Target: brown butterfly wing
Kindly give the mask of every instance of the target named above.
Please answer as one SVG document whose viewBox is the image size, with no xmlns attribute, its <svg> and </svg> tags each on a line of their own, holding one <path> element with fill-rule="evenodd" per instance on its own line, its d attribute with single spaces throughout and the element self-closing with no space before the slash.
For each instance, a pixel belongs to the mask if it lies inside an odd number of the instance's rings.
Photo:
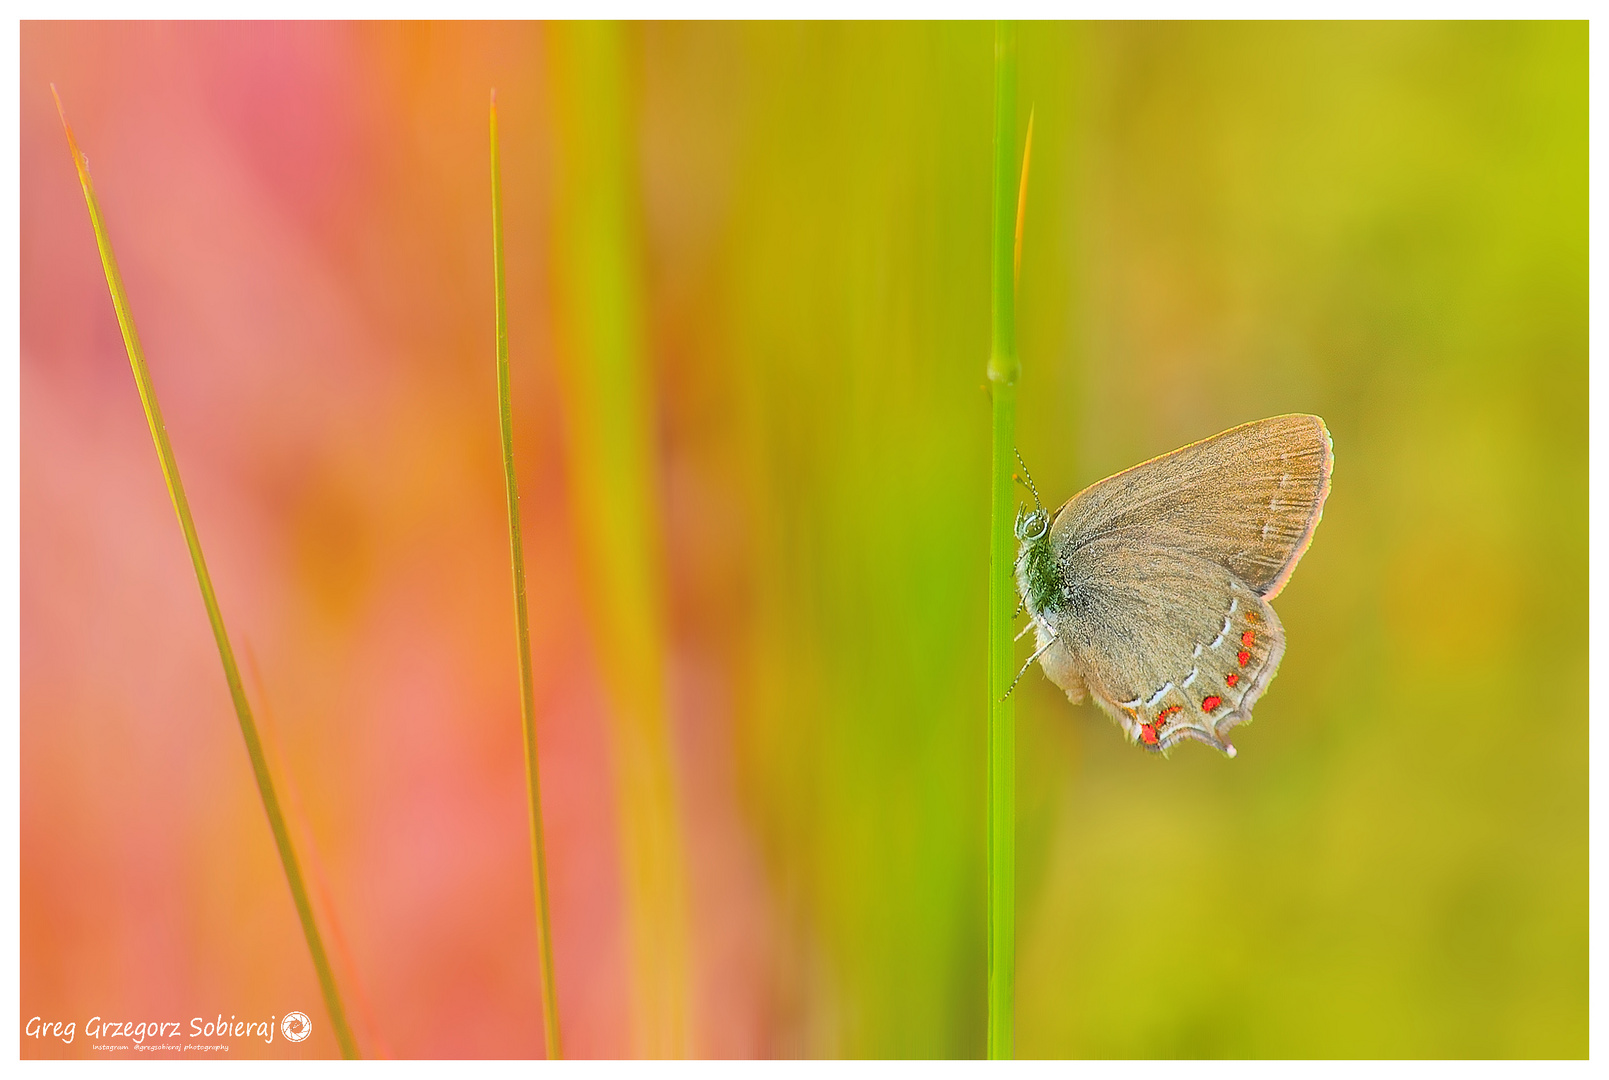
<svg viewBox="0 0 1609 1080">
<path fill-rule="evenodd" d="M 1190 552 L 1226 568 L 1259 595 L 1271 600 L 1280 592 L 1312 538 L 1328 494 L 1333 463 L 1331 439 L 1321 417 L 1291 413 L 1248 423 L 1150 460 L 1094 484 L 1069 500 L 1057 515 L 1051 532 L 1052 545 L 1063 551 L 1108 536 L 1149 542 L 1170 551 Z"/>
<path fill-rule="evenodd" d="M 1245 721 L 1276 671 L 1285 646 L 1284 630 L 1268 602 L 1282 589 L 1313 536 L 1328 492 L 1333 458 L 1328 430 L 1316 415 L 1286 415 L 1249 423 L 1143 463 L 1093 485 L 1064 504 L 1052 527 L 1050 540 L 1067 582 L 1065 602 L 1053 617 L 1057 643 L 1041 658 L 1045 671 L 1071 695 L 1085 685 L 1134 741 L 1163 752 L 1184 739 L 1198 739 L 1229 754 L 1228 729 Z"/>
<path fill-rule="evenodd" d="M 1284 630 L 1267 602 L 1228 569 L 1193 554 L 1107 535 L 1069 552 L 1062 564 L 1068 584 L 1064 603 L 1047 618 L 1057 641 L 1040 657 L 1046 673 L 1076 701 L 1085 687 L 1132 740 L 1163 752 L 1185 739 L 1201 740 L 1233 756 L 1226 733 L 1245 720 L 1277 669 L 1285 644 Z"/>
</svg>

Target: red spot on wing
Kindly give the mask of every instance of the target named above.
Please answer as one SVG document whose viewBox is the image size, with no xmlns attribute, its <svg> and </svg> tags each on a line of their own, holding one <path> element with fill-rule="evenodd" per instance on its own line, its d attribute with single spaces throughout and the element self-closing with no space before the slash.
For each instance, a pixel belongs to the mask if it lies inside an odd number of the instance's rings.
<svg viewBox="0 0 1609 1080">
<path fill-rule="evenodd" d="M 1212 695 L 1205 698 L 1202 703 L 1203 711 L 1210 712 L 1221 706 L 1222 700 L 1218 695 Z"/>
<path fill-rule="evenodd" d="M 1226 676 L 1226 684 L 1232 688 L 1239 682 L 1239 674 L 1232 672 Z"/>
<path fill-rule="evenodd" d="M 1156 724 L 1159 726 L 1173 715 L 1182 711 L 1182 706 L 1175 704 L 1166 707 L 1157 715 Z"/>
<path fill-rule="evenodd" d="M 1240 650 L 1237 655 L 1237 660 L 1241 666 L 1245 666 L 1249 661 L 1251 653 L 1245 650 Z"/>
<path fill-rule="evenodd" d="M 1243 645 L 1249 648 L 1255 643 L 1255 632 L 1248 630 L 1243 633 L 1241 638 Z"/>
<path fill-rule="evenodd" d="M 1159 740 L 1155 728 L 1149 724 L 1141 725 L 1140 734 L 1142 741 L 1149 745 L 1153 746 L 1157 745 Z"/>
</svg>

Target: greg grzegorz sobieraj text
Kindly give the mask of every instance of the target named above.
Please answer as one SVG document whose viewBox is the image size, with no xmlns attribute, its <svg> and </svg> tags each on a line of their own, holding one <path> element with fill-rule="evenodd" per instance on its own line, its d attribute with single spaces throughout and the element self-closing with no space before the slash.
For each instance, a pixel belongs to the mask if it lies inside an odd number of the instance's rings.
<svg viewBox="0 0 1609 1080">
<path fill-rule="evenodd" d="M 221 1038 L 256 1038 L 269 1045 L 274 1042 L 278 1027 L 276 1015 L 263 1020 L 242 1019 L 232 1014 L 226 1018 L 220 1013 L 215 1018 L 193 1017 L 186 1023 L 175 1020 L 120 1021 L 94 1016 L 83 1024 L 83 1036 L 95 1042 L 124 1039 L 140 1045 L 147 1040 L 180 1037 L 216 1039 Z M 24 1035 L 36 1039 L 54 1038 L 70 1045 L 77 1033 L 77 1021 L 46 1020 L 38 1015 L 25 1022 Z"/>
</svg>

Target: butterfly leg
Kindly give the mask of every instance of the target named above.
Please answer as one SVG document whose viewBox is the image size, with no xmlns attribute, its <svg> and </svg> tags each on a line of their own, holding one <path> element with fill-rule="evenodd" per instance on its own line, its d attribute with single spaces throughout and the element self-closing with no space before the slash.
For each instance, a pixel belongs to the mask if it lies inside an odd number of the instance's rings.
<svg viewBox="0 0 1609 1080">
<path fill-rule="evenodd" d="M 1053 644 L 1057 641 L 1057 637 L 1053 636 L 1032 655 L 1019 671 L 1005 693 L 1000 700 L 1005 701 L 1010 695 L 1022 677 L 1035 661 Z"/>
</svg>

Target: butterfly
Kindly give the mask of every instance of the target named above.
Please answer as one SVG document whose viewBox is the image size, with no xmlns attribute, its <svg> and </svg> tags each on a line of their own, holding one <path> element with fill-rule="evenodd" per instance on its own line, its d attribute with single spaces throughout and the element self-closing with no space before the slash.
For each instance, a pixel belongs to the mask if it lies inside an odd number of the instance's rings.
<svg viewBox="0 0 1609 1080">
<path fill-rule="evenodd" d="M 1034 489 L 1035 508 L 1017 513 L 1017 586 L 1038 646 L 1022 672 L 1037 660 L 1045 674 L 1076 704 L 1088 693 L 1118 723 L 1131 742 L 1163 754 L 1186 738 L 1205 742 L 1233 758 L 1230 729 L 1246 721 L 1276 672 L 1286 646 L 1285 632 L 1270 603 L 1281 591 L 1313 538 L 1331 485 L 1333 443 L 1321 417 L 1294 413 L 1251 422 L 1157 457 L 1093 484 L 1068 500 L 1054 516 L 1044 510 Z"/>
</svg>

